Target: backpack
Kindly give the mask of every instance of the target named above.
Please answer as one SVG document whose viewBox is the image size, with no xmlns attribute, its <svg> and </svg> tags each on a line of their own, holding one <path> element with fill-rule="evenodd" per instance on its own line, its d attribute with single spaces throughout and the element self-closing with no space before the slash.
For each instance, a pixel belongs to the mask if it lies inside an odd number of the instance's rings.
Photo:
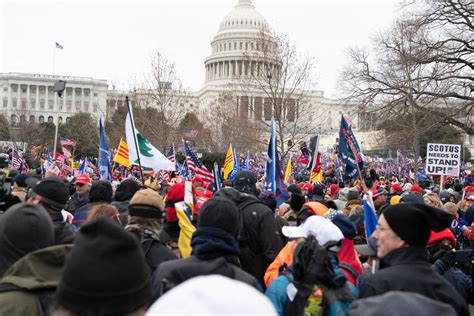
<svg viewBox="0 0 474 316">
<path fill-rule="evenodd" d="M 160 244 L 164 246 L 165 247 L 167 247 L 164 243 L 157 239 L 152 237 L 151 233 L 148 233 L 145 229 L 145 233 L 140 234 L 140 239 L 141 247 L 142 247 L 145 259 L 152 272 L 157 268 L 157 266 L 156 262 L 154 262 L 153 258 L 149 258 L 148 254 L 153 245 Z"/>
<path fill-rule="evenodd" d="M 38 312 L 39 316 L 45 316 L 50 315 L 50 309 L 53 305 L 54 300 L 55 288 L 36 289 L 34 290 L 25 289 L 13 284 L 9 283 L 2 283 L 0 286 L 0 293 L 9 292 L 15 291 L 28 292 L 36 296 L 36 300 Z"/>
<path fill-rule="evenodd" d="M 248 207 L 255 204 L 261 204 L 266 206 L 264 203 L 257 199 L 249 198 L 244 201 L 236 205 L 239 211 L 239 232 L 237 240 L 239 244 L 240 252 L 239 258 L 241 262 L 242 268 L 245 271 L 253 271 L 254 267 L 255 257 L 256 257 L 255 252 L 259 249 L 252 249 L 250 242 L 250 237 L 247 229 L 245 228 L 243 214 L 244 210 Z"/>
</svg>

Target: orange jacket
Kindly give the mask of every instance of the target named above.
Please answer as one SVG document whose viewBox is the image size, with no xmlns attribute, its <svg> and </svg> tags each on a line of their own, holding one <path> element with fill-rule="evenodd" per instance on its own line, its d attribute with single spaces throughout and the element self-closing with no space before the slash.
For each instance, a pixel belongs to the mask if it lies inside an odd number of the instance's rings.
<svg viewBox="0 0 474 316">
<path fill-rule="evenodd" d="M 279 269 L 285 262 L 289 267 L 293 261 L 293 254 L 294 248 L 296 241 L 290 241 L 282 248 L 275 259 L 268 267 L 265 273 L 264 278 L 265 285 L 267 289 L 271 282 L 273 282 L 279 275 Z"/>
</svg>

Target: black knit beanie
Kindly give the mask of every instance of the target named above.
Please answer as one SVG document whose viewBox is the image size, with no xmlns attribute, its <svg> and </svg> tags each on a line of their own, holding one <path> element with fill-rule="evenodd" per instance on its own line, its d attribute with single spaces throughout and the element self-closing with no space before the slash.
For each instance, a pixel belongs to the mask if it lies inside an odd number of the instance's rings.
<svg viewBox="0 0 474 316">
<path fill-rule="evenodd" d="M 384 209 L 383 214 L 391 229 L 403 240 L 410 246 L 426 246 L 430 236 L 431 230 L 438 232 L 450 226 L 454 218 L 452 215 L 440 209 L 425 204 L 405 203 L 400 204 L 391 205 Z"/>
<path fill-rule="evenodd" d="M 151 296 L 151 287 L 148 268 L 142 250 L 135 237 L 114 223 L 109 219 L 101 218 L 83 226 L 77 235 L 74 246 L 66 261 L 61 280 L 56 292 L 58 304 L 73 313 L 78 315 L 94 313 L 100 315 L 107 311 L 107 315 L 124 315 L 137 310 L 148 302 Z"/>
<path fill-rule="evenodd" d="M 118 186 L 115 192 L 115 201 L 126 201 L 131 199 L 134 195 L 140 188 L 140 186 L 135 180 L 131 179 L 124 179 Z"/>
<path fill-rule="evenodd" d="M 0 215 L 0 277 L 5 273 L 8 268 L 18 260 L 29 253 L 41 249 L 54 245 L 54 226 L 51 217 L 42 206 L 30 203 L 19 203 L 8 208 L 4 214 Z"/>
<path fill-rule="evenodd" d="M 90 202 L 95 203 L 99 202 L 110 203 L 112 202 L 113 190 L 111 185 L 109 181 L 100 180 L 92 183 L 92 184 L 89 195 Z"/>
<path fill-rule="evenodd" d="M 257 190 L 256 191 L 256 186 L 257 180 L 253 172 L 247 170 L 243 170 L 238 173 L 235 178 L 233 183 L 233 187 L 237 190 L 244 193 L 252 194 L 256 194 Z"/>
<path fill-rule="evenodd" d="M 223 230 L 237 238 L 239 234 L 239 211 L 237 207 L 233 202 L 228 199 L 220 197 L 215 197 L 205 202 L 201 207 L 197 227 L 208 227 L 219 228 Z"/>
</svg>

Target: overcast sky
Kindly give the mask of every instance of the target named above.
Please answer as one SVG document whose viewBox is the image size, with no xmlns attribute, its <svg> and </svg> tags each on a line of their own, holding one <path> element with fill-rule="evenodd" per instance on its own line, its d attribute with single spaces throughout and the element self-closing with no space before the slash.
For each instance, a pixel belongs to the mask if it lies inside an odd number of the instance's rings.
<svg viewBox="0 0 474 316">
<path fill-rule="evenodd" d="M 103 0 L 74 2 L 12 1 L 0 0 L 1 20 L 1 72 L 19 72 L 53 74 L 54 42 L 64 45 L 64 50 L 56 50 L 55 74 L 91 77 L 99 79 L 107 79 L 109 85 L 114 85 L 119 89 L 127 89 L 142 78 L 147 69 L 151 55 L 158 51 L 176 63 L 179 74 L 186 86 L 195 91 L 200 89 L 204 82 L 204 60 L 211 52 L 210 43 L 217 31 L 221 20 L 239 0 L 181 0 L 113 1 Z M 398 14 L 398 1 L 392 0 L 364 1 L 350 0 L 252 0 L 256 8 L 277 32 L 286 34 L 301 53 L 313 56 L 316 61 L 317 89 L 325 91 L 326 96 L 337 96 L 336 86 L 338 75 L 346 60 L 345 50 L 352 45 L 368 45 L 370 37 L 388 28 Z"/>
</svg>

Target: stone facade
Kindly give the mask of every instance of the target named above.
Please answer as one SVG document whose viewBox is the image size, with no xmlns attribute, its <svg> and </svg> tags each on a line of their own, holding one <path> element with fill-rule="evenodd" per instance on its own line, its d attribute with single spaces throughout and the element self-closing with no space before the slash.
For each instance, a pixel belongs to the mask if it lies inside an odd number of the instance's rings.
<svg viewBox="0 0 474 316">
<path fill-rule="evenodd" d="M 85 112 L 90 113 L 94 116 L 102 115 L 104 118 L 106 113 L 107 81 L 89 78 L 65 76 L 44 75 L 40 74 L 12 73 L 4 73 L 0 75 L 0 100 L 2 100 L 0 111 L 10 122 L 12 127 L 16 127 L 21 122 L 35 121 L 40 123 L 49 121 L 55 123 L 59 121 L 67 121 L 69 117 L 80 112 Z M 66 81 L 66 88 L 61 98 L 53 91 L 54 83 L 60 80 Z"/>
</svg>

